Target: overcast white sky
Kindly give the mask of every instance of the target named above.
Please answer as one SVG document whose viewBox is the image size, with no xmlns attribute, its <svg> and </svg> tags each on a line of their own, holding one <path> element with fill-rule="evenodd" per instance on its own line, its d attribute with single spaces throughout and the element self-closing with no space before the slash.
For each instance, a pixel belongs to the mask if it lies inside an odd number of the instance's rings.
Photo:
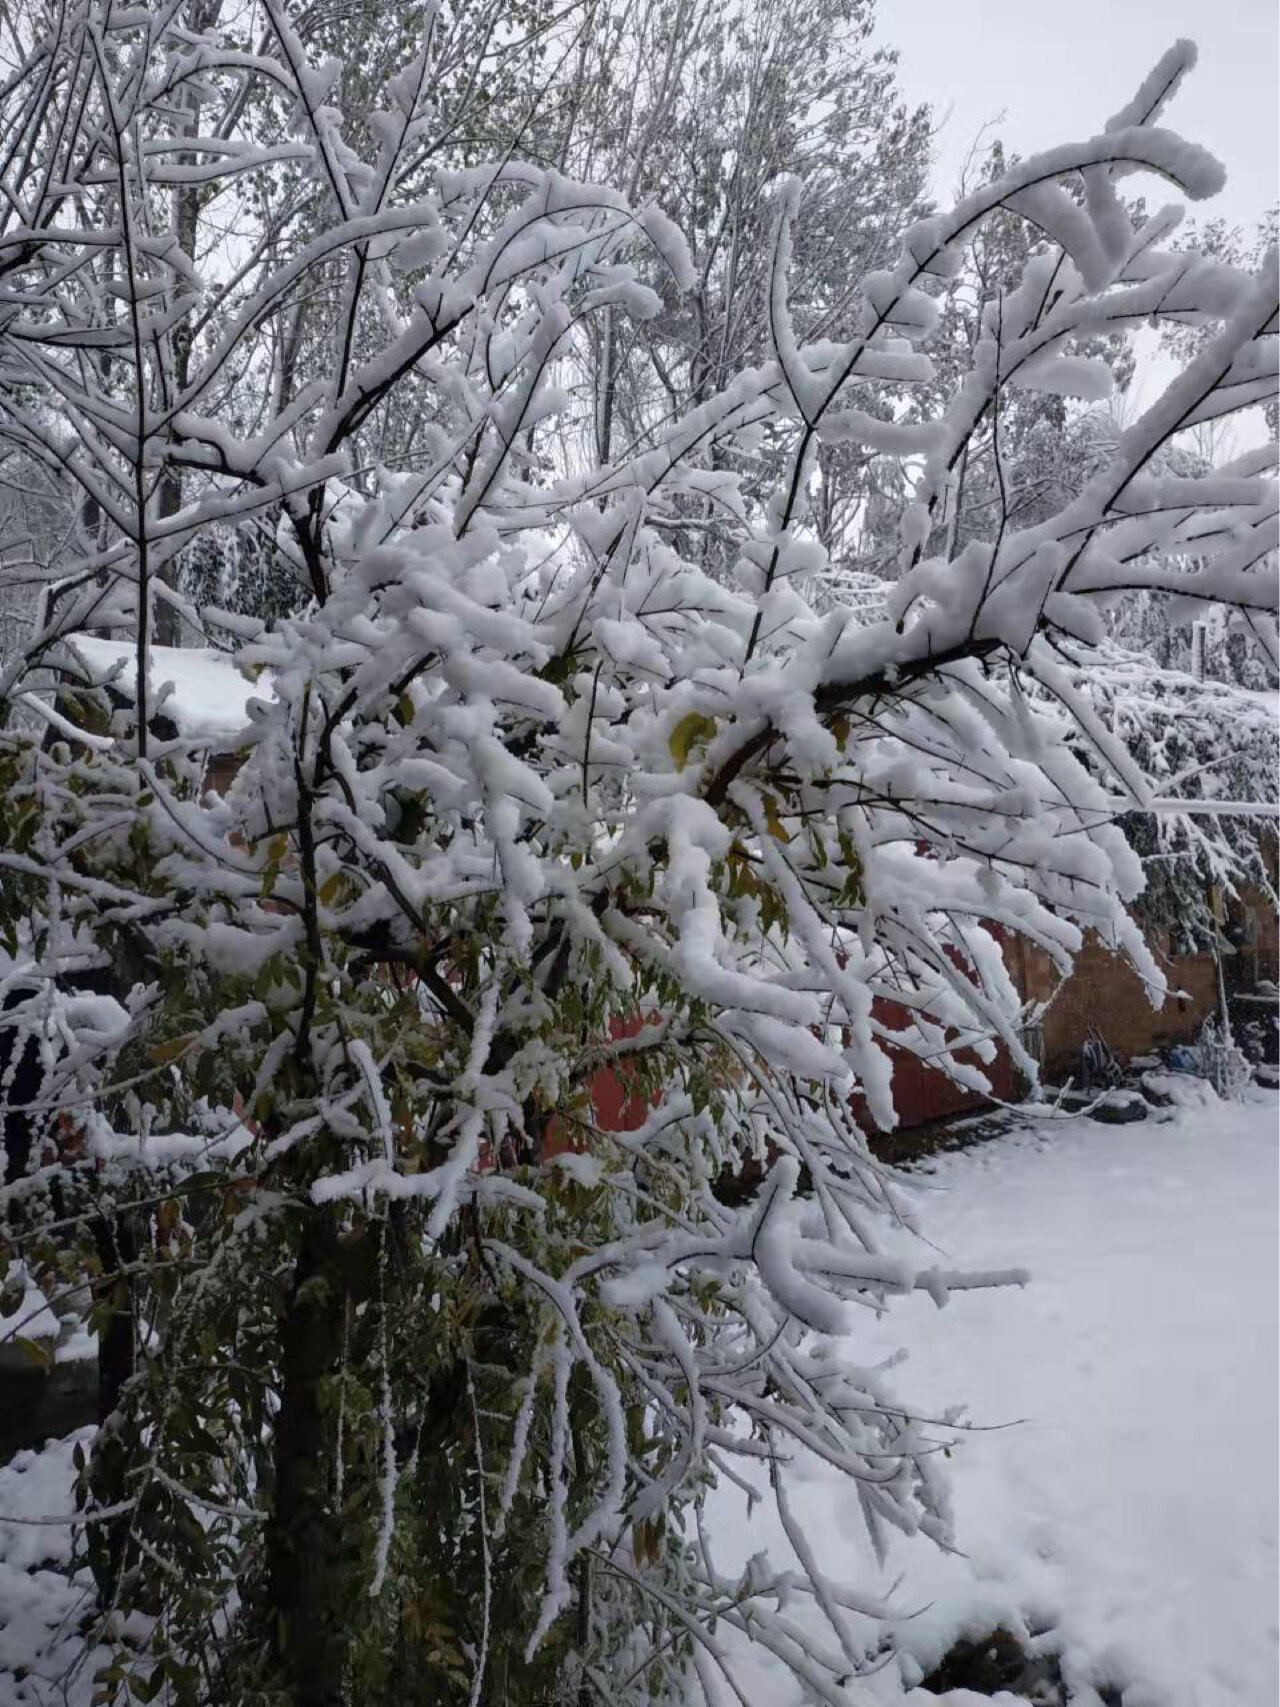
<svg viewBox="0 0 1280 1707">
<path fill-rule="evenodd" d="M 935 192 L 947 201 L 972 139 L 985 121 L 1006 113 L 999 128 L 1007 146 L 1021 154 L 1098 133 L 1106 119 L 1128 99 L 1164 49 L 1179 37 L 1190 37 L 1200 49 L 1200 60 L 1162 121 L 1212 151 L 1228 169 L 1227 187 L 1219 197 L 1194 209 L 1198 217 L 1222 216 L 1248 226 L 1280 196 L 1280 7 L 1275 0 L 1053 0 L 879 0 L 879 38 L 900 50 L 900 78 L 910 102 L 930 101 L 937 119 L 947 119 L 938 137 Z M 1177 199 L 1167 187 L 1163 199 Z"/>
</svg>

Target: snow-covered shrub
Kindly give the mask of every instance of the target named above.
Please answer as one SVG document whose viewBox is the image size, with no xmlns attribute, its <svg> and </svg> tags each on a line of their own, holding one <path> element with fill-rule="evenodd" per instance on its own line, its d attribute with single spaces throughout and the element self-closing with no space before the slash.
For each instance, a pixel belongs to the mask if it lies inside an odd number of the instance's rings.
<svg viewBox="0 0 1280 1707">
<path fill-rule="evenodd" d="M 1085 928 L 1101 929 L 1158 992 L 1161 975 L 1126 910 L 1143 878 L 1115 814 L 1156 805 L 1148 779 L 1078 686 L 1105 633 L 1100 611 L 1134 591 L 1233 606 L 1269 634 L 1276 495 L 1266 456 L 1192 479 L 1151 479 L 1150 460 L 1174 433 L 1263 397 L 1274 375 L 1276 284 L 1165 249 L 1176 213 L 1134 223 L 1114 186 L 1139 169 L 1202 197 L 1221 181 L 1215 162 L 1155 123 L 1193 56 L 1179 45 L 1103 132 L 1027 161 L 903 236 L 896 261 L 864 279 L 847 338 L 807 341 L 788 307 L 790 234 L 803 186 L 781 185 L 766 263 L 771 357 L 674 419 L 664 406 L 612 461 L 581 466 L 563 356 L 591 315 L 655 313 L 640 267 L 693 284 L 685 242 L 660 210 L 507 153 L 456 168 L 438 146 L 436 84 L 452 64 L 436 35 L 348 127 L 337 62 L 314 65 L 281 0 L 265 0 L 261 38 L 234 21 L 193 32 L 178 5 L 60 10 L 3 97 L 24 141 L 5 207 L 7 300 L 0 323 L 0 433 L 88 494 L 106 519 L 46 623 L 2 675 L 0 923 L 9 1032 L 42 1063 L 28 1167 L 4 1189 L 11 1233 L 86 1277 L 110 1414 L 80 1478 L 86 1546 L 121 1659 L 103 1686 L 111 1699 L 347 1701 L 717 1701 L 740 1641 L 761 1643 L 833 1707 L 884 1657 L 875 1588 L 829 1581 L 786 1496 L 792 1461 L 811 1453 L 850 1478 L 875 1552 L 890 1528 L 951 1541 L 940 1423 L 915 1417 L 859 1351 L 859 1316 L 908 1292 L 997 1282 L 884 1254 L 878 1225 L 900 1209 L 851 1112 L 852 1093 L 892 1124 L 891 1044 L 977 1086 L 1000 1038 L 1023 1066 L 1020 1004 L 991 926 L 1031 937 L 1065 973 Z M 926 551 L 956 459 L 1011 386 L 1094 396 L 1104 376 L 1075 347 L 1156 317 L 1212 321 L 1206 346 L 1051 516 L 969 540 L 951 561 Z M 156 604 L 205 631 L 167 569 L 201 534 L 266 513 L 309 602 L 269 621 L 222 609 L 208 623 L 264 689 L 235 745 L 242 765 L 223 797 L 204 792 L 202 743 L 158 733 L 147 665 Z M 827 566 L 811 524 L 809 471 L 823 442 L 865 444 L 915 476 L 900 522 L 902 573 L 877 621 L 805 595 Z M 973 226 L 1004 210 L 1045 234 L 1017 284 L 987 306 L 968 372 L 935 420 L 902 425 L 893 399 L 928 378 L 936 293 Z M 771 1502 L 795 1558 L 723 1566 L 703 1521 L 709 1488 L 737 1479 Z M 122 712 L 81 684 L 72 710 L 43 686 L 85 626 L 134 636 L 137 688 Z M 729 518 L 730 568 L 714 579 L 676 547 L 691 498 Z M 769 431 L 788 443 L 786 472 L 767 503 L 750 502 L 725 459 Z M 282 326 L 315 284 L 326 359 L 281 388 Z M 649 1113 L 634 1131 L 603 1131 L 590 1092 L 603 1065 L 626 1071 Z M 1080 724 L 1098 757 L 1085 768 L 1051 705 Z M 819 1638 L 788 1609 L 801 1596 L 826 1620 Z"/>
<path fill-rule="evenodd" d="M 1202 1064 L 1202 1072 L 1219 1097 L 1228 1100 L 1238 1099 L 1243 1091 L 1252 1082 L 1252 1070 L 1248 1058 L 1219 1023 L 1211 1019 L 1205 1023 L 1195 1047 Z"/>
</svg>

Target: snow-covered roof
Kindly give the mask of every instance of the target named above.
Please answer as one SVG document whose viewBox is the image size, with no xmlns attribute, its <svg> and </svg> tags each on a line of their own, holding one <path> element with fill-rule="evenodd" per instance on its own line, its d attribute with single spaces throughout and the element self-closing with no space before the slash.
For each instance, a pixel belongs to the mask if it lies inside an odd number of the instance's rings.
<svg viewBox="0 0 1280 1707">
<path fill-rule="evenodd" d="M 153 706 L 165 684 L 173 683 L 173 689 L 157 710 L 171 719 L 183 737 L 206 739 L 233 739 L 248 723 L 247 705 L 250 698 L 263 696 L 263 684 L 253 684 L 240 674 L 229 655 L 213 649 L 150 647 L 148 679 Z M 132 637 L 104 638 L 76 635 L 67 637 L 64 643 L 71 648 L 98 684 L 123 660 L 126 667 L 109 682 L 112 690 L 131 700 L 135 691 L 134 644 Z"/>
</svg>

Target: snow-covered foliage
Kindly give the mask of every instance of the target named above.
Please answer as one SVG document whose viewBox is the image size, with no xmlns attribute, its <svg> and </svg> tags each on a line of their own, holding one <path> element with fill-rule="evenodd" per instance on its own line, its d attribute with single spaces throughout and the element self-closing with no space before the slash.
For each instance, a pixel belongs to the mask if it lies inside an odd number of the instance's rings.
<svg viewBox="0 0 1280 1707">
<path fill-rule="evenodd" d="M 1157 810 L 1128 812 L 1121 822 L 1131 846 L 1143 861 L 1146 882 L 1134 912 L 1147 929 L 1167 933 L 1175 952 L 1195 951 L 1218 938 L 1223 898 L 1238 896 L 1245 885 L 1275 901 L 1277 757 L 1280 740 L 1280 704 L 1275 687 L 1246 687 L 1234 678 L 1229 648 L 1220 649 L 1225 679 L 1194 676 L 1188 668 L 1162 667 L 1138 649 L 1114 647 L 1086 659 L 1076 673 L 1104 725 L 1120 737 L 1160 801 Z M 1091 757 L 1080 742 L 1086 764 Z"/>
<path fill-rule="evenodd" d="M 808 341 L 794 327 L 787 285 L 800 182 L 779 187 L 765 272 L 770 357 L 606 461 L 573 467 L 561 453 L 556 362 L 583 317 L 651 312 L 635 268 L 660 266 L 676 291 L 696 282 L 683 238 L 659 210 L 504 151 L 466 168 L 440 162 L 434 25 L 374 111 L 346 112 L 338 62 L 313 63 L 283 0 L 264 0 L 261 34 L 189 26 L 185 6 L 87 3 L 54 12 L 5 92 L 0 433 L 95 504 L 100 529 L 4 676 L 1 987 L 13 1063 L 38 1063 L 22 1159 L 3 1198 L 15 1249 L 88 1280 L 113 1379 L 111 1414 L 81 1478 L 87 1552 L 120 1656 L 112 1699 L 367 1701 L 412 1674 L 435 1700 L 723 1701 L 734 1693 L 728 1631 L 760 1643 L 833 1707 L 882 1659 L 848 1618 L 878 1607 L 872 1588 L 832 1581 L 791 1513 L 786 1461 L 798 1442 L 854 1483 L 874 1549 L 892 1528 L 951 1542 L 940 1420 L 915 1418 L 858 1350 L 858 1319 L 902 1294 L 998 1282 L 885 1253 L 877 1223 L 899 1209 L 850 1108 L 892 1124 L 890 1044 L 977 1086 L 1000 1037 L 1023 1067 L 1019 1004 L 993 927 L 1029 936 L 1065 970 L 1087 927 L 1127 950 L 1155 991 L 1161 977 L 1127 911 L 1143 875 L 1114 818 L 1159 794 L 1081 688 L 1111 605 L 1139 590 L 1191 607 L 1228 605 L 1274 642 L 1276 486 L 1264 461 L 1190 478 L 1153 478 L 1151 462 L 1174 433 L 1257 402 L 1275 382 L 1276 282 L 1166 249 L 1174 211 L 1134 225 L 1115 184 L 1141 169 L 1198 198 L 1221 182 L 1214 161 L 1155 122 L 1193 55 L 1179 44 L 1107 128 L 1030 160 L 902 236 L 896 260 L 865 278 L 847 337 Z M 929 557 L 931 525 L 969 436 L 1012 386 L 1094 397 L 1104 377 L 1076 348 L 1159 317 L 1213 324 L 1205 347 L 1056 512 Z M 900 521 L 902 572 L 881 617 L 805 596 L 825 566 L 811 518 L 809 471 L 823 442 L 868 444 L 916 472 Z M 892 399 L 929 380 L 936 291 L 970 230 L 1009 209 L 1046 236 L 1016 285 L 987 306 L 968 373 L 935 419 L 903 429 Z M 158 601 L 256 681 L 224 793 L 204 788 L 209 737 L 170 729 L 151 649 Z M 192 605 L 165 570 L 201 532 L 267 515 L 309 602 L 272 621 Z M 745 1463 L 768 1466 L 770 1495 L 797 1562 L 724 1573 L 701 1520 L 707 1490 Z M 281 388 L 281 325 L 311 287 L 329 290 L 326 359 Z M 122 706 L 84 683 L 68 638 L 89 628 L 131 638 L 133 685 Z M 733 520 L 732 574 L 713 578 L 673 544 L 690 495 Z M 781 432 L 789 462 L 768 503 L 751 502 L 725 456 Z M 607 1064 L 648 1104 L 635 1130 L 602 1131 L 590 1087 Z M 235 238 L 183 247 L 166 211 L 198 183 L 201 219 Z M 392 464 L 380 431 L 391 407 L 414 430 Z M 1061 735 L 1065 711 L 1096 752 L 1087 768 Z M 825 1636 L 791 1617 L 797 1596 L 820 1609 Z"/>
</svg>

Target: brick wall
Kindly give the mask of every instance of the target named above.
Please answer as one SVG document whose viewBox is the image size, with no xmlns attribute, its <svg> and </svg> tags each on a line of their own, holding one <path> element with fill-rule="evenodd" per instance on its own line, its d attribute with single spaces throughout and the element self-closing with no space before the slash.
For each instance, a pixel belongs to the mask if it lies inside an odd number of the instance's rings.
<svg viewBox="0 0 1280 1707">
<path fill-rule="evenodd" d="M 206 764 L 204 776 L 204 788 L 223 795 L 227 792 L 244 762 L 243 756 L 235 753 L 214 753 L 209 758 Z"/>
<path fill-rule="evenodd" d="M 1157 943 L 1152 945 L 1169 981 L 1170 993 L 1159 1010 L 1153 1006 L 1146 987 L 1125 956 L 1111 952 L 1095 934 L 1088 935 L 1071 974 L 1052 997 L 1043 1022 L 1045 1071 L 1050 1082 L 1078 1070 L 1080 1051 L 1092 1027 L 1121 1061 L 1179 1041 L 1193 1042 L 1205 1021 L 1219 1010 L 1216 964 L 1211 954 L 1168 956 Z M 1049 996 L 1057 977 L 1046 954 L 1028 944 L 1022 952 L 1026 973 L 1023 987 L 1027 995 L 1042 1000 Z"/>
<path fill-rule="evenodd" d="M 1011 950 L 1011 971 L 1026 998 L 1051 1002 L 1044 1020 L 1045 1071 L 1050 1082 L 1078 1069 L 1080 1050 L 1092 1026 L 1121 1061 L 1176 1042 L 1194 1042 L 1206 1020 L 1220 1014 L 1217 966 L 1213 954 L 1170 955 L 1167 941 L 1152 939 L 1151 947 L 1168 980 L 1170 992 L 1160 1009 L 1153 1008 L 1144 985 L 1125 957 L 1110 952 L 1098 937 L 1090 933 L 1067 982 L 1053 995 L 1057 977 L 1046 954 L 1031 945 L 1017 942 Z M 1224 935 L 1237 951 L 1224 955 L 1223 972 L 1227 989 L 1252 988 L 1259 978 L 1277 979 L 1277 920 L 1268 897 L 1261 891 L 1247 890 L 1231 905 Z"/>
</svg>

